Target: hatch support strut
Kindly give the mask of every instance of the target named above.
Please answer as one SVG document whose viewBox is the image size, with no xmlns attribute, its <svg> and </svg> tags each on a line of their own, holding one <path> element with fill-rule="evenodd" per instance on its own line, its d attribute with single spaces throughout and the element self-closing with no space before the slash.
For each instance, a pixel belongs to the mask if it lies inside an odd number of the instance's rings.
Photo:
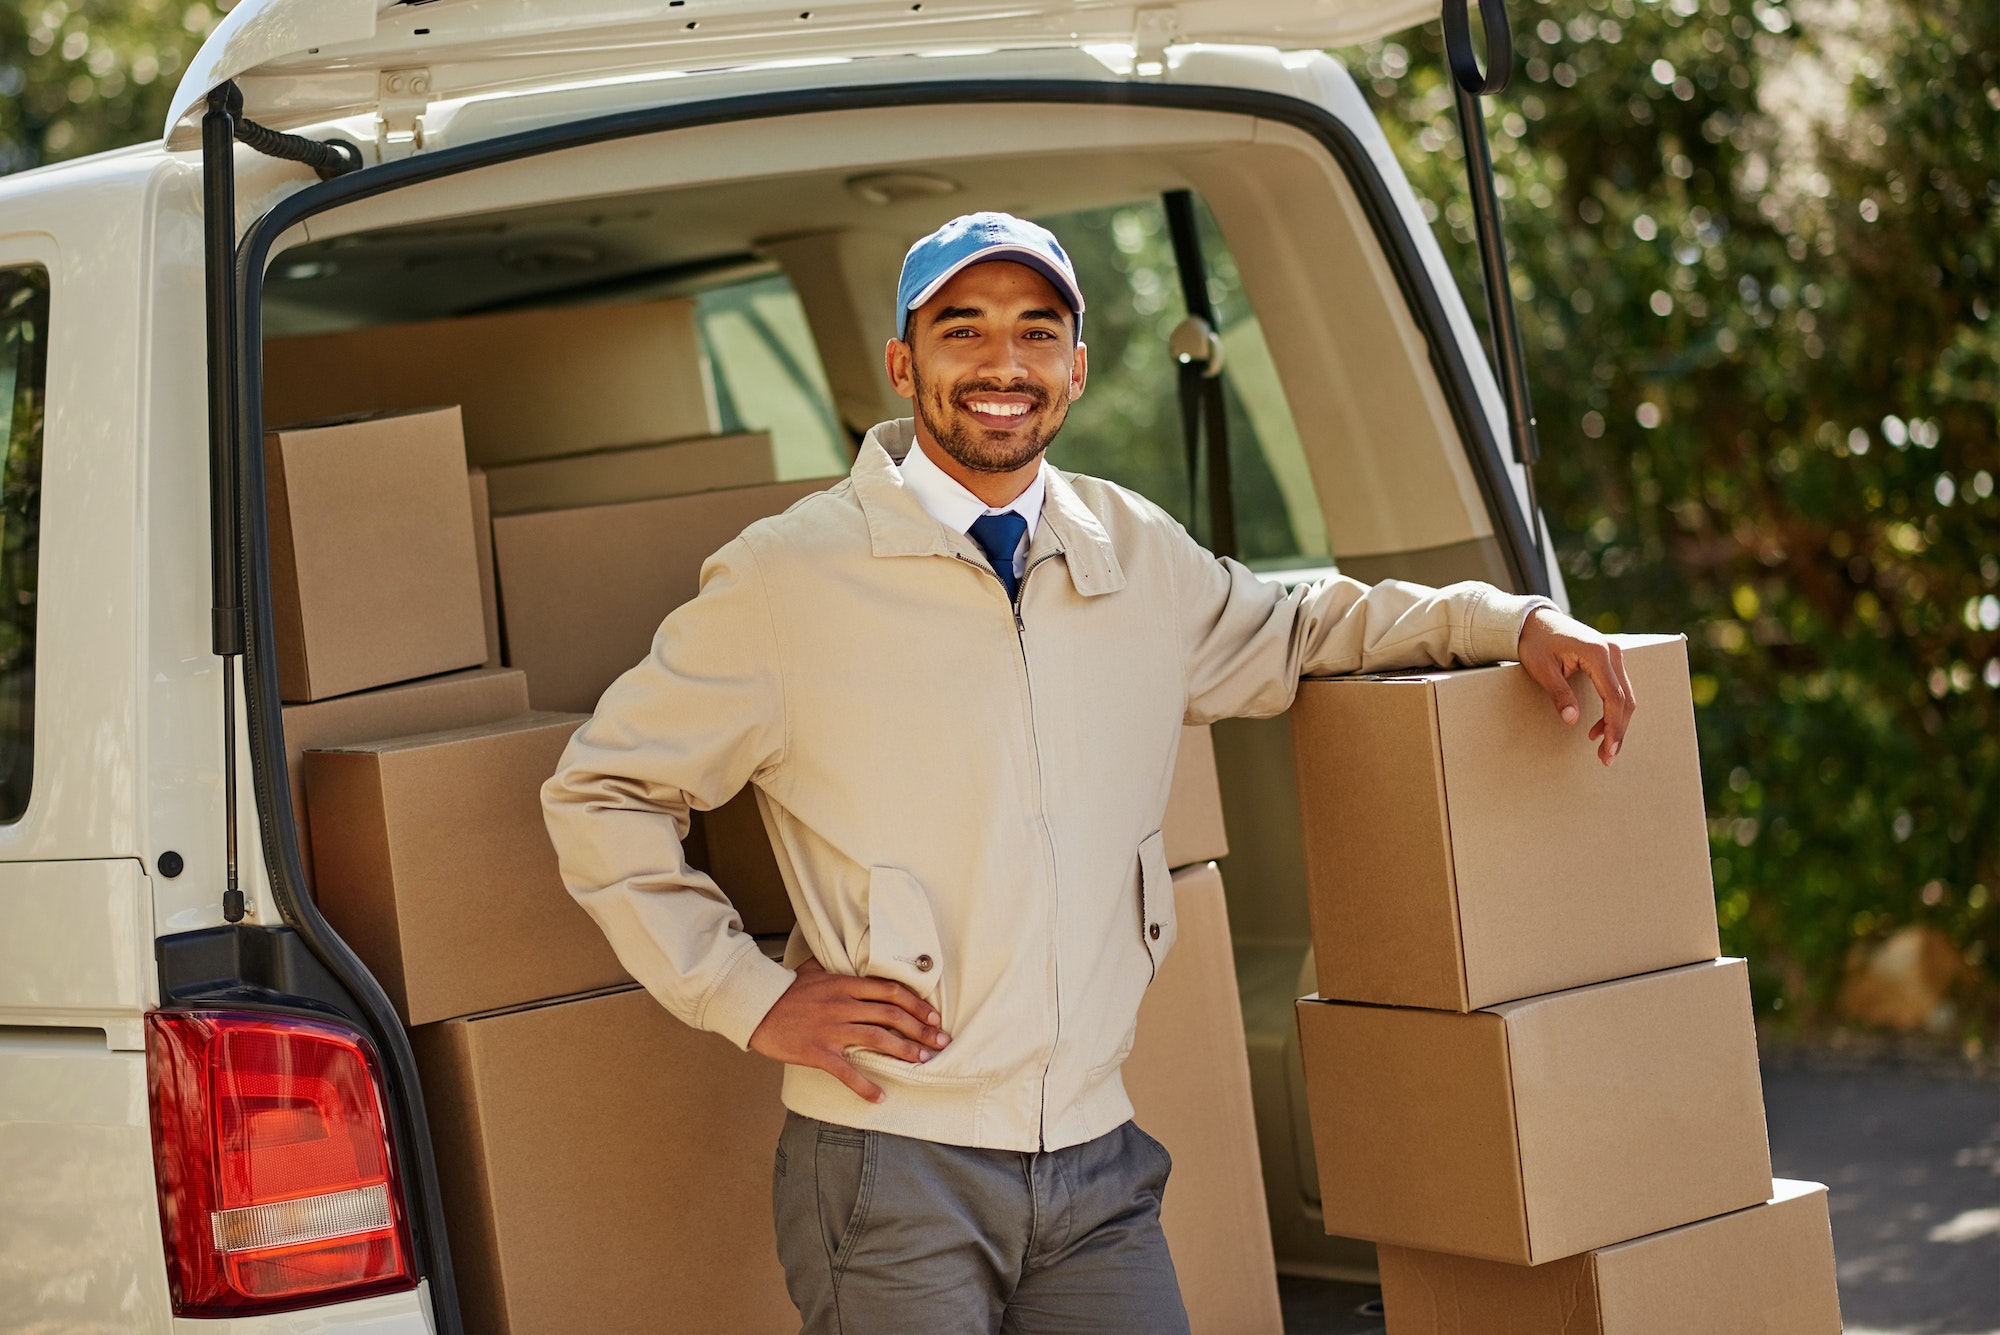
<svg viewBox="0 0 2000 1335">
<path fill-rule="evenodd" d="M 1504 0 L 1479 0 L 1486 45 L 1486 69 L 1482 72 L 1470 31 L 1468 0 L 1443 0 L 1443 29 L 1465 157 L 1497 376 L 1505 401 L 1515 460 L 1522 465 L 1527 491 L 1527 515 L 1538 563 L 1528 592 L 1549 593 L 1546 551 L 1533 471 L 1541 456 L 1514 306 L 1492 162 L 1480 97 L 1504 91 L 1510 81 L 1513 61 L 1511 32 Z"/>
</svg>

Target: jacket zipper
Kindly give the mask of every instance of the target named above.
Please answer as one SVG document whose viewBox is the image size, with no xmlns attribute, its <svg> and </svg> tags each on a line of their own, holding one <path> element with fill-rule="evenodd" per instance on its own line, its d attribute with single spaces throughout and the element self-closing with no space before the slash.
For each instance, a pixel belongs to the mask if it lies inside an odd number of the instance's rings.
<svg viewBox="0 0 2000 1335">
<path fill-rule="evenodd" d="M 1033 680 L 1025 642 L 1025 624 L 1022 609 L 1026 585 L 1034 570 L 1060 554 L 1060 548 L 1028 564 L 1017 582 L 1010 608 L 1014 620 L 1028 710 L 1028 726 L 1034 762 L 1037 822 L 1042 830 L 1046 871 L 1052 893 L 1052 919 L 1049 937 L 1053 993 L 1052 1001 L 1053 1031 L 1044 1063 L 1037 1131 L 1038 1150 L 1046 1151 L 1047 1087 L 1061 1033 L 1061 1003 L 1059 933 L 1054 930 L 1055 896 L 1059 892 L 1056 857 L 1046 815 L 1046 798 L 1038 733 L 1035 724 Z M 958 558 L 985 570 L 1005 590 L 1005 584 L 988 564 L 973 562 L 962 556 Z"/>
</svg>

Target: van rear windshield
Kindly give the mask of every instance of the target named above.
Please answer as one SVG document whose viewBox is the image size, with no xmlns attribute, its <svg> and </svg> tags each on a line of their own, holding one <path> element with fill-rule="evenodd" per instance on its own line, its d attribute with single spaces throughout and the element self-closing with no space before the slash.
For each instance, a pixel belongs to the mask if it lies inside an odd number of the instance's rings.
<svg viewBox="0 0 2000 1335">
<path fill-rule="evenodd" d="M 40 498 L 49 295 L 48 272 L 38 267 L 0 269 L 0 415 L 0 438 L 6 452 L 0 462 L 0 822 L 15 822 L 26 812 L 32 781 Z"/>
</svg>

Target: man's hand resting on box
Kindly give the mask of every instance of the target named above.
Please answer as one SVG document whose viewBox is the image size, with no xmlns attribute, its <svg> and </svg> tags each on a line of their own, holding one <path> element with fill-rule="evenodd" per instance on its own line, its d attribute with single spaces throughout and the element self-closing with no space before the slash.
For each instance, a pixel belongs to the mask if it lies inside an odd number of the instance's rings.
<svg viewBox="0 0 2000 1335">
<path fill-rule="evenodd" d="M 862 1098 L 879 1103 L 884 1092 L 847 1059 L 847 1051 L 858 1048 L 878 1052 L 912 1063 L 926 1062 L 952 1040 L 938 1026 L 941 1017 L 932 1006 L 903 985 L 884 979 L 827 972 L 816 960 L 808 959 L 796 970 L 796 978 L 752 1033 L 749 1045 L 752 1051 L 786 1064 L 816 1068 L 832 1074 Z"/>
<path fill-rule="evenodd" d="M 1603 716 L 1590 728 L 1589 737 L 1598 742 L 1598 756 L 1606 767 L 1612 764 L 1619 751 L 1636 704 L 1618 645 L 1582 623 L 1549 607 L 1540 607 L 1529 615 L 1520 634 L 1518 653 L 1521 664 L 1549 695 L 1565 723 L 1573 725 L 1580 719 L 1579 702 L 1568 680 L 1580 670 L 1589 677 L 1604 704 Z"/>
</svg>

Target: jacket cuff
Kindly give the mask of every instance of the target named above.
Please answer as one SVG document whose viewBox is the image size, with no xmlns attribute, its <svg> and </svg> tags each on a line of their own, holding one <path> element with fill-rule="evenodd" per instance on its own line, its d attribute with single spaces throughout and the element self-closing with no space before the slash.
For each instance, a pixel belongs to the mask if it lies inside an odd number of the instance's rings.
<svg viewBox="0 0 2000 1335">
<path fill-rule="evenodd" d="M 1469 666 L 1518 659 L 1520 637 L 1528 617 L 1538 608 L 1557 608 L 1553 600 L 1537 595 L 1513 595 L 1489 586 L 1470 602 L 1463 630 L 1464 646 L 1459 658 Z"/>
<path fill-rule="evenodd" d="M 752 938 L 742 937 L 740 951 L 703 1002 L 696 1026 L 722 1035 L 740 1049 L 748 1050 L 750 1038 L 766 1015 L 797 978 L 794 972 L 765 956 Z"/>
</svg>

